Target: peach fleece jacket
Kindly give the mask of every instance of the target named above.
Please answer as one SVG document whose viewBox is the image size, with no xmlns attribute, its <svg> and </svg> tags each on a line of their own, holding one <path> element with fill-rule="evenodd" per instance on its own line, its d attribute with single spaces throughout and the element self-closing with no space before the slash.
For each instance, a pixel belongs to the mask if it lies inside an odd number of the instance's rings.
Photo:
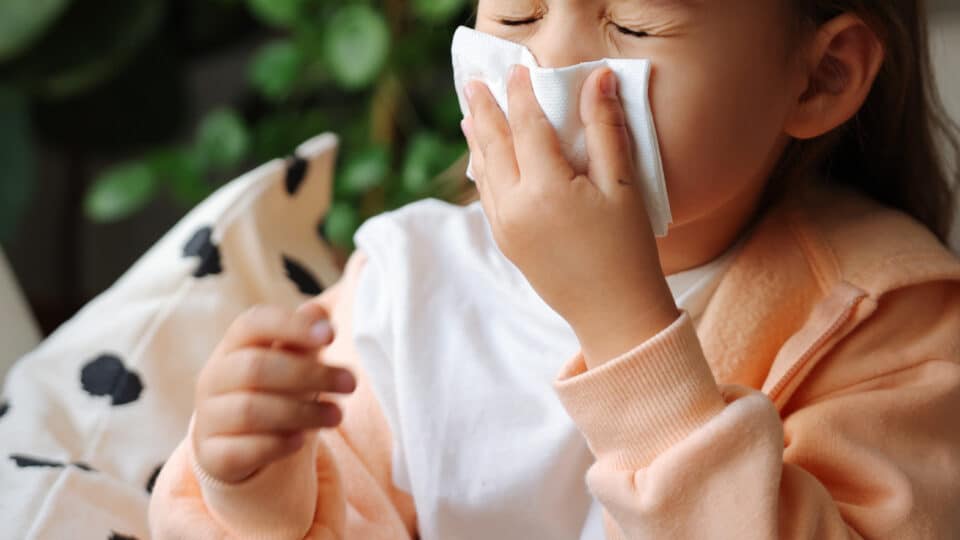
<svg viewBox="0 0 960 540">
<path fill-rule="evenodd" d="M 588 369 L 579 353 L 566 363 L 553 383 L 558 396 L 596 457 L 584 481 L 603 506 L 606 538 L 738 538 L 960 538 L 960 262 L 912 219 L 845 191 L 818 189 L 772 209 L 753 229 L 709 302 L 696 331 L 685 314 L 653 338 L 596 369 Z M 352 257 L 340 282 L 320 296 L 339 332 L 336 340 L 323 354 L 324 361 L 353 368 L 358 376 L 358 391 L 342 401 L 346 419 L 338 429 L 323 431 L 295 455 L 268 467 L 240 485 L 223 485 L 211 480 L 195 465 L 189 436 L 177 447 L 157 481 L 149 509 L 154 538 L 236 538 L 387 539 L 416 537 L 416 512 L 410 496 L 391 485 L 391 434 L 361 369 L 350 339 L 351 297 L 365 258 L 359 251 Z"/>
</svg>

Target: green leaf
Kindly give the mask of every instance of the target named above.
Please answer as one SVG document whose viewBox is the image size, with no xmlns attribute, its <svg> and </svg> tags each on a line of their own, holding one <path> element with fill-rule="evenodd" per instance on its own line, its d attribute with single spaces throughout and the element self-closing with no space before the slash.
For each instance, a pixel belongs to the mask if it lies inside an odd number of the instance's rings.
<svg viewBox="0 0 960 540">
<path fill-rule="evenodd" d="M 97 179 L 88 191 L 84 203 L 85 215 L 94 222 L 113 222 L 126 218 L 146 206 L 156 191 L 157 184 L 156 179 L 148 165 L 142 162 L 134 162 L 109 169 Z"/>
<path fill-rule="evenodd" d="M 15 231 L 26 208 L 32 198 L 35 180 L 35 157 L 27 101 L 22 95 L 11 90 L 0 87 L 0 242 L 9 239 Z"/>
<path fill-rule="evenodd" d="M 69 0 L 1 0 L 0 5 L 0 62 L 10 59 L 34 43 L 65 9 L 70 4 Z"/>
<path fill-rule="evenodd" d="M 244 122 L 236 112 L 228 109 L 220 109 L 212 112 L 204 119 L 198 130 L 196 140 L 196 149 L 203 168 L 226 169 L 237 165 L 245 158 L 250 147 L 250 135 Z"/>
<path fill-rule="evenodd" d="M 331 207 L 324 221 L 324 236 L 338 246 L 349 249 L 353 249 L 353 237 L 360 224 L 360 220 L 358 211 L 348 203 L 342 202 L 334 202 Z"/>
<path fill-rule="evenodd" d="M 292 93 L 303 65 L 303 56 L 294 43 L 288 40 L 284 40 L 271 43 L 261 48 L 255 55 L 250 65 L 249 78 L 253 86 L 266 98 L 272 101 L 280 101 L 288 97 Z"/>
<path fill-rule="evenodd" d="M 306 4 L 306 0 L 247 0 L 248 7 L 256 18 L 269 25 L 283 27 L 288 27 L 297 21 L 302 15 Z"/>
<path fill-rule="evenodd" d="M 189 149 L 176 148 L 156 151 L 147 157 L 147 163 L 154 176 L 166 186 L 175 201 L 185 208 L 192 207 L 201 201 L 212 192 L 212 188 L 203 177 L 198 157 Z"/>
<path fill-rule="evenodd" d="M 331 75 L 345 89 L 357 89 L 370 85 L 379 74 L 388 56 L 390 45 L 390 34 L 388 26 L 382 14 L 368 6 L 360 4 L 344 6 L 334 14 L 327 23 L 324 44 L 324 53 Z"/>
<path fill-rule="evenodd" d="M 340 193 L 347 196 L 362 194 L 382 184 L 389 172 L 390 156 L 387 147 L 375 146 L 359 152 L 347 158 L 337 182 Z"/>
<path fill-rule="evenodd" d="M 456 15 L 463 9 L 467 2 L 466 0 L 413 0 L 412 5 L 413 10 L 416 15 L 432 23 L 438 24 L 447 22 Z"/>
<path fill-rule="evenodd" d="M 405 189 L 415 194 L 425 194 L 434 187 L 432 180 L 458 159 L 462 151 L 461 145 L 448 143 L 434 133 L 428 132 L 421 132 L 414 137 L 408 147 L 402 171 L 402 182 Z"/>
</svg>

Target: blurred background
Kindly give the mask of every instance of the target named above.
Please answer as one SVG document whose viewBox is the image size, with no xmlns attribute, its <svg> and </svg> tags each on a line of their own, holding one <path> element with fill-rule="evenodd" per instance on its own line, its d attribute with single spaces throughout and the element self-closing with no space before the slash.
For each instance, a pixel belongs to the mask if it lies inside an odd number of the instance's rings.
<svg viewBox="0 0 960 540">
<path fill-rule="evenodd" d="M 345 252 L 351 249 L 352 234 L 365 218 L 422 197 L 455 198 L 453 186 L 461 182 L 465 147 L 459 128 L 460 115 L 453 87 L 448 45 L 457 24 L 471 24 L 472 0 L 0 0 L 0 275 L 6 272 L 3 253 L 44 336 L 116 279 L 193 205 L 238 173 L 271 158 L 287 156 L 298 143 L 322 131 L 337 132 L 342 141 L 333 208 L 323 227 L 328 240 Z M 935 62 L 944 98 L 955 119 L 960 112 L 960 0 L 933 0 L 931 11 Z M 0 304 L 17 301 L 0 295 Z"/>
<path fill-rule="evenodd" d="M 350 251 L 354 230 L 369 216 L 426 196 L 452 197 L 441 174 L 465 154 L 449 55 L 452 32 L 472 16 L 471 0 L 384 0 L 380 2 L 331 0 L 0 0 L 0 243 L 44 336 L 107 287 L 192 206 L 239 173 L 270 159 L 289 155 L 301 141 L 326 130 L 340 134 L 342 144 L 335 190 L 335 204 L 322 227 L 329 241 L 343 250 Z"/>
</svg>

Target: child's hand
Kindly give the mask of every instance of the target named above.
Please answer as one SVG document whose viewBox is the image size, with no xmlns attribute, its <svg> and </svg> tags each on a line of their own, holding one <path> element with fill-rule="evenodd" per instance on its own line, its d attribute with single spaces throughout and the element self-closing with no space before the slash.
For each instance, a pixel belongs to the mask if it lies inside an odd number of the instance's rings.
<svg viewBox="0 0 960 540">
<path fill-rule="evenodd" d="M 203 470 L 218 480 L 229 483 L 242 481 L 267 465 L 298 450 L 304 442 L 306 431 L 339 425 L 342 415 L 336 403 L 316 401 L 317 394 L 325 392 L 349 393 L 353 391 L 356 383 L 351 373 L 345 369 L 325 366 L 319 361 L 318 350 L 332 341 L 334 332 L 321 308 L 315 304 L 307 304 L 296 312 L 270 306 L 259 306 L 249 310 L 236 319 L 198 378 L 193 443 L 196 457 Z"/>
<path fill-rule="evenodd" d="M 486 86 L 474 80 L 467 88 L 471 114 L 462 124 L 473 156 L 474 174 L 494 237 L 503 254 L 519 268 L 543 300 L 568 321 L 577 334 L 586 355 L 604 361 L 626 352 L 672 323 L 679 315 L 660 266 L 657 248 L 632 159 L 632 147 L 623 110 L 617 95 L 616 76 L 608 68 L 597 69 L 583 85 L 580 113 L 585 126 L 589 161 L 589 174 L 577 174 L 563 155 L 557 135 L 535 99 L 527 67 L 517 66 L 508 84 L 510 118 L 506 118 Z"/>
</svg>

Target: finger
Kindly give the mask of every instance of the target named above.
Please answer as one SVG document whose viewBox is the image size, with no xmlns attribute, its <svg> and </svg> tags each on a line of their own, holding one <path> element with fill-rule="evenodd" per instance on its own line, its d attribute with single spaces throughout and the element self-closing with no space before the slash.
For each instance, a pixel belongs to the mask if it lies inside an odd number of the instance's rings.
<svg viewBox="0 0 960 540">
<path fill-rule="evenodd" d="M 529 69 L 521 65 L 515 65 L 508 80 L 509 124 L 513 137 L 515 154 L 517 158 L 521 178 L 531 178 L 546 179 L 550 181 L 570 181 L 577 175 L 563 154 L 561 144 L 554 128 L 543 112 L 533 90 Z"/>
<path fill-rule="evenodd" d="M 618 85 L 616 75 L 608 68 L 600 68 L 592 73 L 585 82 L 581 99 L 581 117 L 585 127 L 586 142 L 589 159 L 589 176 L 594 183 L 608 195 L 614 195 L 628 188 L 636 188 L 637 179 L 632 160 L 632 147 L 625 114 L 618 96 Z"/>
<path fill-rule="evenodd" d="M 210 395 L 231 393 L 243 390 L 293 394 L 325 392 L 336 393 L 350 393 L 356 388 L 356 381 L 351 372 L 343 368 L 325 365 L 319 362 L 310 353 L 298 354 L 277 350 L 246 348 L 226 355 L 223 359 L 223 369 L 218 370 L 220 377 L 209 382 L 207 391 Z"/>
<path fill-rule="evenodd" d="M 248 434 L 304 430 L 334 427 L 340 424 L 343 415 L 336 404 L 328 402 L 317 402 L 274 394 L 251 392 L 236 392 L 210 397 L 199 404 L 197 414 L 204 422 L 198 422 L 196 428 L 200 431 L 202 436 Z"/>
<path fill-rule="evenodd" d="M 249 347 L 269 347 L 279 342 L 285 347 L 302 350 L 314 350 L 331 342 L 334 336 L 334 330 L 329 320 L 313 311 L 295 312 L 288 309 L 274 306 L 263 305 L 252 307 L 239 316 L 229 328 L 221 344 L 222 350 L 231 351 Z"/>
<path fill-rule="evenodd" d="M 485 214 L 489 217 L 495 209 L 493 205 L 492 195 L 489 191 L 488 184 L 484 176 L 484 165 L 482 155 L 479 151 L 473 129 L 473 117 L 465 117 L 461 123 L 461 127 L 467 141 L 468 146 L 473 157 L 473 165 L 475 182 L 480 196 L 480 200 Z"/>
<path fill-rule="evenodd" d="M 476 182 L 479 183 L 485 172 L 485 166 L 482 153 L 477 142 L 473 127 L 473 116 L 467 116 L 461 122 L 461 128 L 469 149 L 471 160 L 471 172 Z"/>
<path fill-rule="evenodd" d="M 197 460 L 204 471 L 222 482 L 235 483 L 243 481 L 263 467 L 299 450 L 305 442 L 307 434 L 302 431 L 288 434 L 264 434 L 216 436 L 200 440 L 197 446 Z"/>
<path fill-rule="evenodd" d="M 471 81 L 466 88 L 472 119 L 472 130 L 475 136 L 476 144 L 485 165 L 484 177 L 489 185 L 492 194 L 498 193 L 500 188 L 515 184 L 519 179 L 519 172 L 513 145 L 512 135 L 506 118 L 486 85 L 478 81 Z"/>
<path fill-rule="evenodd" d="M 323 303 L 325 300 L 323 296 L 317 296 L 301 304 L 295 311 L 296 314 L 306 317 L 310 320 L 317 320 L 317 321 L 325 319 L 329 320 L 330 316 L 326 308 Z"/>
</svg>

